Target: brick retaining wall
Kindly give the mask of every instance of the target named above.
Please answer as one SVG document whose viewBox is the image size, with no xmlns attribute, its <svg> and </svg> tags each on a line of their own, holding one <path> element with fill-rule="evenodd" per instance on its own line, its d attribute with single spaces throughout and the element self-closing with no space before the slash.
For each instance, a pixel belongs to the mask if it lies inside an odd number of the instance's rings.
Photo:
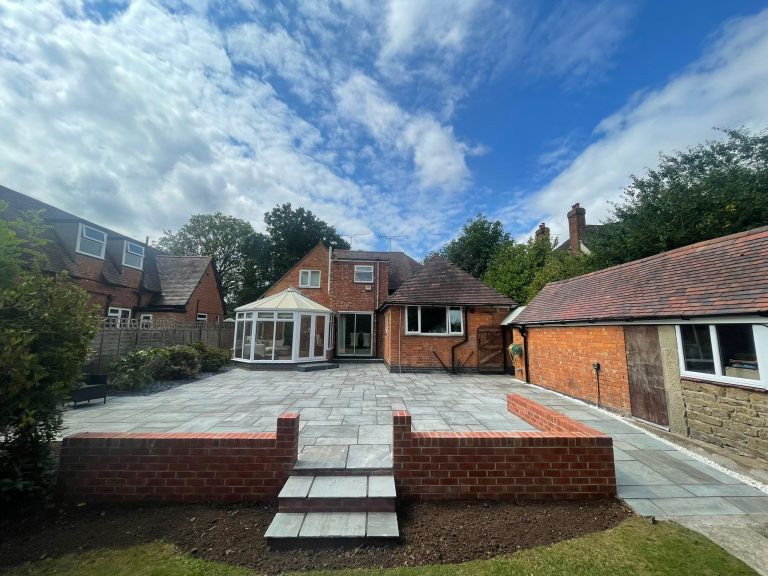
<svg viewBox="0 0 768 576">
<path fill-rule="evenodd" d="M 542 430 L 535 432 L 413 432 L 410 415 L 407 411 L 394 412 L 393 417 L 393 467 L 399 497 L 414 500 L 505 499 L 513 500 L 576 499 L 595 499 L 615 497 L 616 481 L 611 438 L 521 396 L 510 394 L 507 400 L 508 410 Z"/>
<path fill-rule="evenodd" d="M 277 418 L 277 433 L 83 433 L 64 438 L 61 450 L 59 470 L 59 489 L 64 496 L 84 500 L 137 501 L 262 501 L 276 498 L 294 465 L 298 454 L 299 414 L 285 413 Z"/>
</svg>

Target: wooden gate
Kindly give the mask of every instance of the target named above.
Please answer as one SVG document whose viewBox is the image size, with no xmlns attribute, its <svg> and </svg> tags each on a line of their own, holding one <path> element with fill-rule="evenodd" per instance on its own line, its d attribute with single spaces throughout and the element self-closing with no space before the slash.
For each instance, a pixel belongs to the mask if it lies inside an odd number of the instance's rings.
<svg viewBox="0 0 768 576">
<path fill-rule="evenodd" d="M 626 354 L 627 358 L 631 411 L 632 415 L 647 421 L 664 426 L 669 424 L 666 393 L 664 381 L 660 347 L 657 326 L 625 326 L 624 330 Z"/>
<path fill-rule="evenodd" d="M 504 370 L 504 352 L 502 328 L 499 326 L 479 326 L 477 334 L 478 371 L 486 373 L 502 373 Z"/>
</svg>

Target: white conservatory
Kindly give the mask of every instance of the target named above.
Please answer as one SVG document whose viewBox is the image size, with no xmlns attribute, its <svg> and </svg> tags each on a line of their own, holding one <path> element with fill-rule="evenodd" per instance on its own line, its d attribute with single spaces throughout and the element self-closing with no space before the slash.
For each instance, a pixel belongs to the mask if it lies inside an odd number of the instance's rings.
<svg viewBox="0 0 768 576">
<path fill-rule="evenodd" d="M 234 361 L 253 363 L 290 363 L 320 361 L 325 361 L 331 321 L 333 315 L 332 311 L 306 297 L 297 290 L 290 288 L 279 293 L 236 308 L 236 320 L 234 337 L 233 356 Z"/>
</svg>

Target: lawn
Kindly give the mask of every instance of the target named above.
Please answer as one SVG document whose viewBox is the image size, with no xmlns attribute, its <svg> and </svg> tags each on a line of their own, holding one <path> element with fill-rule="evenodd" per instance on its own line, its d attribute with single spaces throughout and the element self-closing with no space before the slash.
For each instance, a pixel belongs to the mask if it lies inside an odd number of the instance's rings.
<svg viewBox="0 0 768 576">
<path fill-rule="evenodd" d="M 654 523 L 636 516 L 623 522 L 616 528 L 546 547 L 541 547 L 491 559 L 460 564 L 394 568 L 385 570 L 360 570 L 304 573 L 316 576 L 323 574 L 338 576 L 380 574 L 384 576 L 436 576 L 460 574 L 466 576 L 489 574 L 509 576 L 524 575 L 602 576 L 629 575 L 678 576 L 682 574 L 739 576 L 757 574 L 753 570 L 702 536 L 673 523 Z M 205 561 L 181 554 L 170 544 L 154 543 L 123 549 L 97 550 L 29 563 L 6 572 L 2 576 L 40 576 L 54 574 L 61 576 L 193 576 L 250 576 L 258 573 L 243 568 Z"/>
</svg>

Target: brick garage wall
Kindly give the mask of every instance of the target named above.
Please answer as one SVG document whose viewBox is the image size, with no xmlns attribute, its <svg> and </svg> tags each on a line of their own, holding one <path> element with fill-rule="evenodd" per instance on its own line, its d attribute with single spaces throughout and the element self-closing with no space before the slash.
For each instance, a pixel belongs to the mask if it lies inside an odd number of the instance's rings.
<svg viewBox="0 0 768 576">
<path fill-rule="evenodd" d="M 292 287 L 300 290 L 307 297 L 321 305 L 326 307 L 331 308 L 329 294 L 327 289 L 328 271 L 328 250 L 323 244 L 318 244 L 298 263 L 292 268 L 279 280 L 266 291 L 265 296 L 276 294 L 288 288 Z M 320 270 L 321 274 L 320 288 L 299 288 L 300 282 L 300 270 Z"/>
<path fill-rule="evenodd" d="M 517 395 L 508 395 L 508 408 L 520 417 L 544 428 L 542 432 L 479 432 L 461 433 L 412 431 L 411 416 L 408 412 L 394 412 L 393 417 L 393 465 L 398 494 L 407 500 L 451 500 L 474 499 L 511 500 L 548 500 L 559 499 L 580 500 L 610 498 L 616 496 L 616 481 L 611 438 Z"/>
<path fill-rule="evenodd" d="M 592 365 L 595 361 L 600 362 L 600 395 L 601 405 L 623 414 L 631 413 L 628 375 L 623 326 L 532 327 L 528 326 L 527 348 L 523 353 L 528 355 L 528 382 L 592 403 L 597 404 L 597 380 Z M 514 342 L 522 344 L 524 339 L 516 328 L 513 334 Z M 524 366 L 524 357 L 517 361 L 517 366 Z M 518 377 L 526 378 L 523 370 L 518 373 Z"/>
<path fill-rule="evenodd" d="M 84 433 L 65 438 L 62 445 L 59 469 L 59 488 L 64 497 L 95 501 L 168 501 L 179 502 L 222 501 L 263 501 L 275 498 L 289 475 L 297 458 L 299 430 L 299 414 L 285 413 L 278 418 L 276 433 L 239 434 L 193 433 L 165 434 L 115 433 Z"/>
<path fill-rule="evenodd" d="M 725 386 L 683 378 L 682 383 L 682 390 L 687 416 L 690 437 L 694 439 L 704 441 L 744 456 L 768 460 L 768 391 L 751 390 L 730 386 Z"/>
<path fill-rule="evenodd" d="M 405 306 L 393 306 L 386 309 L 390 316 L 390 326 L 384 359 L 391 371 L 428 371 L 445 370 L 434 354 L 437 354 L 447 368 L 451 368 L 451 348 L 457 344 L 461 344 L 455 351 L 454 358 L 457 366 L 475 371 L 478 365 L 477 340 L 477 329 L 481 326 L 499 326 L 509 311 L 489 308 L 474 308 L 467 312 L 467 341 L 462 343 L 464 336 L 446 336 L 406 335 L 404 330 L 405 314 Z"/>
</svg>

